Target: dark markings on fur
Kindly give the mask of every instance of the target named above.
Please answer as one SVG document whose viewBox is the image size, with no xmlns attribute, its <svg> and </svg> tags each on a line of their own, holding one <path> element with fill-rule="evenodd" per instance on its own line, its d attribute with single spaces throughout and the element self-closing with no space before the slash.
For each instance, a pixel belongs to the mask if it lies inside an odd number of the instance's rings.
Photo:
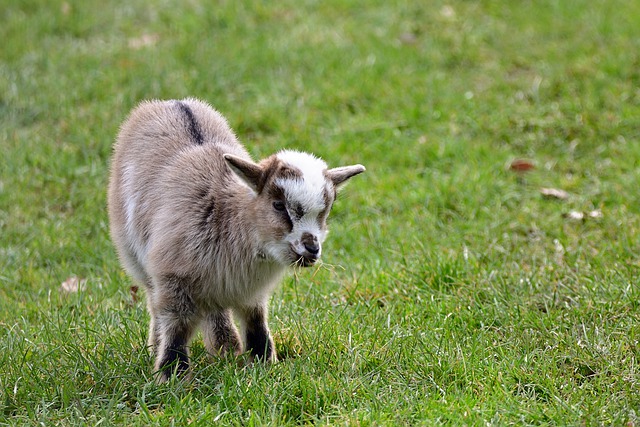
<svg viewBox="0 0 640 427">
<path fill-rule="evenodd" d="M 293 208 L 295 218 L 297 219 L 295 220 L 300 220 L 304 215 L 304 210 L 301 204 L 297 203 L 296 203 Z"/>
<path fill-rule="evenodd" d="M 211 200 L 202 203 L 197 214 L 201 215 L 199 219 L 200 233 L 200 237 L 197 241 L 198 247 L 203 253 L 208 253 L 212 257 L 218 257 L 220 252 L 223 251 L 225 246 L 231 243 L 234 237 L 233 220 L 230 216 L 228 210 L 224 209 L 225 204 L 230 203 L 229 196 L 223 195 L 214 199 L 210 194 Z"/>
<path fill-rule="evenodd" d="M 198 145 L 202 145 L 204 142 L 204 137 L 200 126 L 196 119 L 195 115 L 189 106 L 183 102 L 178 101 L 177 103 L 187 122 L 187 126 L 189 134 L 192 140 Z"/>
<path fill-rule="evenodd" d="M 229 236 L 232 234 L 233 224 L 233 219 L 231 214 L 229 210 L 224 208 L 225 205 L 232 203 L 233 195 L 225 195 L 225 196 L 217 200 L 218 206 L 221 206 L 222 208 L 216 210 L 216 215 L 213 216 L 213 228 L 216 230 L 216 234 L 221 237 L 223 236 Z"/>
<path fill-rule="evenodd" d="M 278 170 L 276 174 L 276 178 L 287 179 L 302 179 L 303 175 L 301 171 L 299 169 L 289 166 L 283 166 L 278 169 Z"/>
<path fill-rule="evenodd" d="M 172 274 L 162 275 L 161 281 L 162 285 L 162 306 L 156 308 L 157 331 L 162 333 L 158 337 L 161 347 L 158 353 L 160 357 L 157 361 L 156 365 L 165 379 L 171 375 L 175 369 L 179 374 L 188 369 L 189 361 L 187 345 L 197 323 L 197 309 L 191 295 L 194 281 L 190 278 Z"/>
<path fill-rule="evenodd" d="M 207 204 L 205 208 L 204 215 L 203 213 L 205 220 L 207 220 L 208 221 L 212 216 L 214 212 L 215 208 L 215 202 L 212 198 Z"/>
<path fill-rule="evenodd" d="M 247 348 L 251 353 L 251 355 L 257 358 L 262 358 L 266 360 L 270 360 L 275 352 L 272 340 L 267 329 L 265 314 L 261 307 L 257 307 L 249 311 L 247 318 L 246 338 Z"/>
<path fill-rule="evenodd" d="M 281 212 L 281 216 L 283 220 L 287 226 L 289 232 L 291 232 L 293 229 L 293 222 L 290 217 L 288 212 L 285 208 L 285 210 Z"/>
<path fill-rule="evenodd" d="M 197 188 L 197 193 L 196 195 L 198 199 L 204 199 L 208 194 L 208 189 L 206 186 L 202 186 L 202 187 Z"/>
<path fill-rule="evenodd" d="M 263 192 L 268 183 L 271 181 L 273 176 L 277 170 L 278 165 L 279 161 L 274 155 L 260 162 L 260 166 L 262 167 L 263 172 L 256 187 L 259 194 Z"/>
<path fill-rule="evenodd" d="M 284 191 L 282 188 L 276 185 L 270 185 L 268 191 L 268 196 L 273 200 L 282 201 L 286 206 L 286 201 Z M 293 231 L 293 223 L 290 217 L 287 208 L 279 213 L 282 219 L 287 226 L 289 232 Z"/>
<path fill-rule="evenodd" d="M 281 187 L 274 185 L 273 185 L 269 187 L 268 191 L 268 195 L 272 200 L 276 200 L 284 202 L 286 202 L 284 191 Z"/>
<path fill-rule="evenodd" d="M 161 363 L 159 364 L 162 374 L 165 378 L 169 378 L 175 370 L 178 375 L 188 370 L 189 364 L 189 360 L 187 352 L 187 338 L 185 333 L 176 335 L 164 351 L 164 356 Z"/>
<path fill-rule="evenodd" d="M 324 229 L 326 220 L 329 214 L 333 204 L 333 201 L 331 197 L 331 194 L 326 187 L 323 192 L 323 196 L 324 204 L 325 208 L 321 211 L 318 217 L 318 220 L 322 228 Z M 335 188 L 332 193 L 335 200 Z"/>
<path fill-rule="evenodd" d="M 209 197 L 209 198 L 202 201 L 203 202 L 201 214 L 201 219 L 200 223 L 204 230 L 208 230 L 212 221 L 214 217 L 216 206 L 216 202 L 213 197 Z"/>
<path fill-rule="evenodd" d="M 260 178 L 259 182 L 257 184 L 257 192 L 261 193 L 266 187 L 271 185 L 275 179 L 302 179 L 303 175 L 299 169 L 283 164 L 283 162 L 274 155 L 260 162 L 260 165 L 264 172 Z"/>
<path fill-rule="evenodd" d="M 330 208 L 332 204 L 332 201 L 331 194 L 327 188 L 325 186 L 325 189 L 323 191 L 323 199 L 325 207 L 326 208 Z M 333 197 L 334 195 L 333 199 L 335 199 L 335 190 L 334 188 Z"/>
</svg>

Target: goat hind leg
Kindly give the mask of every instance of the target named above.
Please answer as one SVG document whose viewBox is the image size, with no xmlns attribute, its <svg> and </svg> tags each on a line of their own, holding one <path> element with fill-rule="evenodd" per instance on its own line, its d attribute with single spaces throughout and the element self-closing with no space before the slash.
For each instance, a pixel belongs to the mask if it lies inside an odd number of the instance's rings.
<svg viewBox="0 0 640 427">
<path fill-rule="evenodd" d="M 161 383 L 167 381 L 174 373 L 177 375 L 183 375 L 189 369 L 189 360 L 188 345 L 197 324 L 196 318 L 184 318 L 177 316 L 173 313 L 166 313 L 156 317 L 154 322 L 157 335 L 156 340 L 158 345 L 156 354 L 155 369 L 157 377 L 157 381 Z"/>
</svg>

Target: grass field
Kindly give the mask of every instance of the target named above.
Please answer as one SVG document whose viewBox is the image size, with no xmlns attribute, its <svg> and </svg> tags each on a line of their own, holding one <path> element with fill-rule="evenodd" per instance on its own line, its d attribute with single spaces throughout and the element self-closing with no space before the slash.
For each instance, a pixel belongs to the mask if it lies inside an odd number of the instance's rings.
<svg viewBox="0 0 640 427">
<path fill-rule="evenodd" d="M 640 289 L 640 2 L 623 0 L 465 1 L 219 1 L 132 0 L 127 2 L 0 0 L 0 357 L 0 425 L 276 425 L 640 425 Z M 148 98 L 180 98 L 189 96 L 205 98 L 223 113 L 256 159 L 285 147 L 313 151 L 332 165 L 362 162 L 368 169 L 344 190 L 332 214 L 323 267 L 290 274 L 272 298 L 270 323 L 282 362 L 241 368 L 228 359 L 209 363 L 200 337 L 193 343 L 193 381 L 156 385 L 151 377 L 152 358 L 145 347 L 148 319 L 143 297 L 132 294 L 109 239 L 105 202 L 109 157 L 118 126 L 135 103 Z M 60 284 L 73 277 L 85 279 L 79 292 L 62 292 Z M 567 191 L 566 199 L 543 197 L 542 187 Z M 510 169 L 514 159 L 526 159 L 527 173 Z"/>
</svg>

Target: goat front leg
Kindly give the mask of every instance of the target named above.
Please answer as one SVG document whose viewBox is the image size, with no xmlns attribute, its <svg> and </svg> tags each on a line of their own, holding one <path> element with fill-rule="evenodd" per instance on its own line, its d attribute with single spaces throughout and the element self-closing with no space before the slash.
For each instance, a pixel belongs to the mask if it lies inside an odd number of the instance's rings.
<svg viewBox="0 0 640 427">
<path fill-rule="evenodd" d="M 242 345 L 240 336 L 234 324 L 232 316 L 231 310 L 228 309 L 224 310 L 209 312 L 205 319 L 203 331 L 205 347 L 210 355 L 222 355 L 229 353 L 237 356 L 242 353 Z"/>
<path fill-rule="evenodd" d="M 239 312 L 244 327 L 245 347 L 249 352 L 252 360 L 258 359 L 273 362 L 277 361 L 277 357 L 273 340 L 270 333 L 267 322 L 267 308 L 265 303 L 257 306 L 240 308 Z"/>
</svg>

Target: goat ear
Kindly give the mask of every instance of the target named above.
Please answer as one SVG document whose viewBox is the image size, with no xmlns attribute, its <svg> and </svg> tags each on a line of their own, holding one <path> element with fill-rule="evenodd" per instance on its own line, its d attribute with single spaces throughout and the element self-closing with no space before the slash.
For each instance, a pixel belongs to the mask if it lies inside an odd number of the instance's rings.
<svg viewBox="0 0 640 427">
<path fill-rule="evenodd" d="M 263 171 L 261 167 L 251 161 L 229 154 L 224 154 L 223 156 L 232 171 L 244 182 L 252 189 L 257 192 L 263 175 Z"/>
<path fill-rule="evenodd" d="M 367 169 L 363 166 L 358 164 L 358 165 L 345 166 L 341 167 L 333 168 L 326 171 L 326 175 L 333 183 L 335 187 L 339 187 L 343 184 L 350 178 L 365 171 Z"/>
</svg>

